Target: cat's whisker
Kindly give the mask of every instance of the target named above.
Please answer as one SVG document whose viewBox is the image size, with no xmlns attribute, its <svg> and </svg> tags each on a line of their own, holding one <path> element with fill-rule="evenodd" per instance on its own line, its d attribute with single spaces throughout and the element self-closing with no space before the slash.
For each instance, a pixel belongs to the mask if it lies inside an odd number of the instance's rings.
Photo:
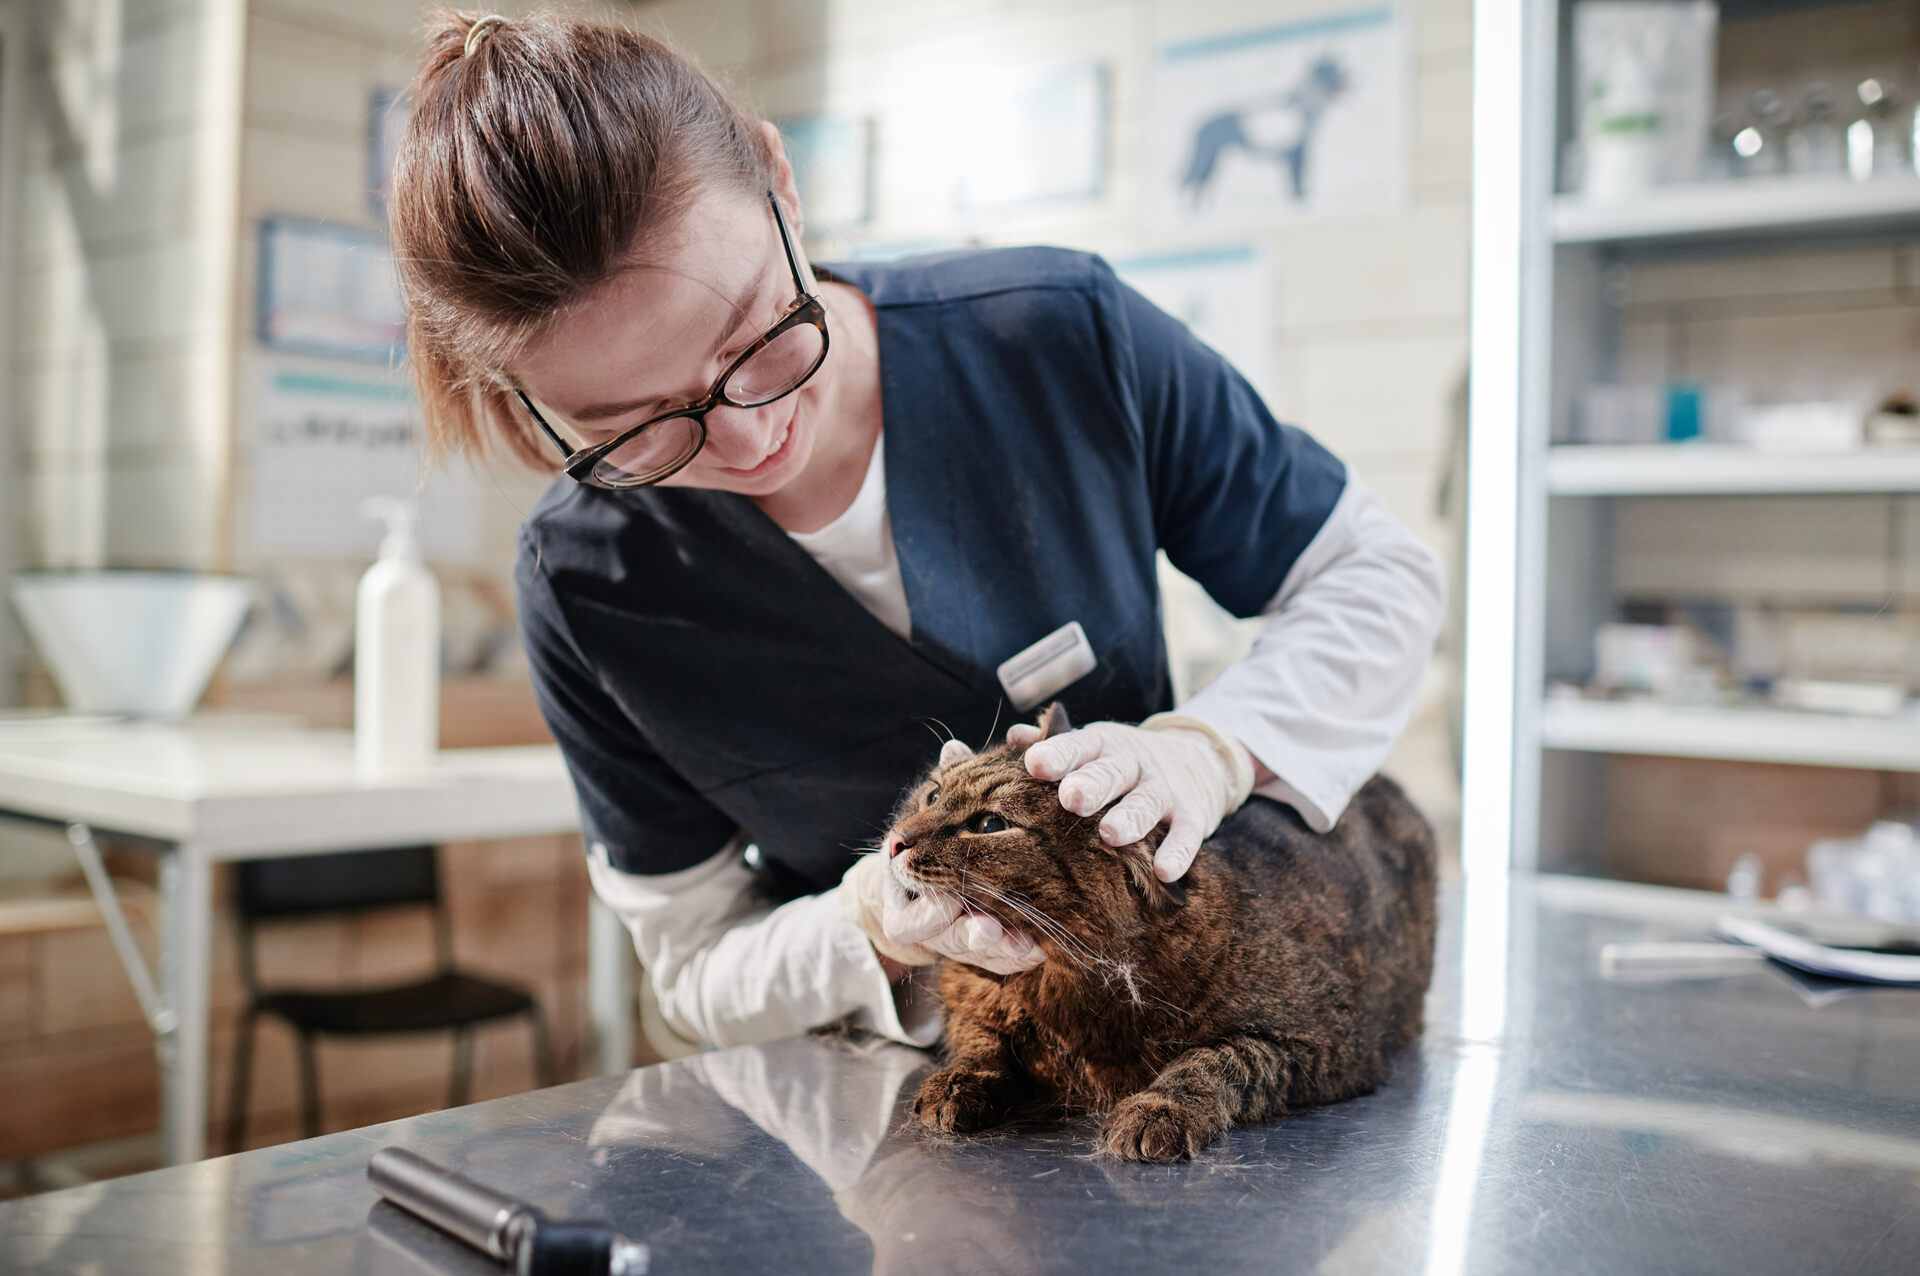
<svg viewBox="0 0 1920 1276">
<path fill-rule="evenodd" d="M 1102 979 L 1103 986 L 1109 989 L 1124 985 L 1127 1000 L 1137 1007 L 1143 1008 L 1151 1002 L 1177 1014 L 1184 1013 L 1182 1008 L 1169 1000 L 1143 992 L 1143 986 L 1153 988 L 1141 979 L 1137 968 L 1132 962 L 1120 962 L 1093 951 L 1090 946 L 1069 932 L 1055 919 L 1049 918 L 1028 903 L 987 888 L 1000 902 L 1018 915 L 1034 923 L 1035 927 L 1052 938 L 1079 961 L 1081 953 L 1105 969 Z M 1092 970 L 1083 959 L 1080 964 Z"/>
<path fill-rule="evenodd" d="M 1037 933 L 1058 943 L 1064 952 L 1087 969 L 1092 969 L 1085 957 L 1098 958 L 1080 941 L 1056 921 L 1043 915 L 1022 902 L 1007 897 L 989 887 L 976 887 L 990 900 L 1000 904 L 1028 924 Z"/>
<path fill-rule="evenodd" d="M 971 884 L 962 869 L 960 887 L 957 893 L 968 907 L 977 909 L 978 905 L 965 893 L 970 889 L 979 891 L 990 900 L 1001 904 L 1029 923 L 1044 936 L 1057 942 L 1066 953 L 1085 968 L 1092 969 L 1081 956 L 1073 950 L 1076 945 L 1085 947 L 1059 923 L 1020 901 L 1016 900 L 989 886 Z"/>
<path fill-rule="evenodd" d="M 1075 935 L 1056 919 L 1047 916 L 1030 903 L 985 886 L 978 888 L 986 895 L 1028 922 L 1045 937 L 1053 939 L 1070 956 L 1090 971 L 1094 968 L 1089 962 L 1112 967 L 1113 961 L 1097 953 L 1086 942 Z"/>
<path fill-rule="evenodd" d="M 1153 985 L 1143 980 L 1134 963 L 1117 961 L 1095 951 L 1084 940 L 1073 934 L 1059 921 L 1044 914 L 1029 902 L 979 883 L 971 887 L 1033 925 L 1036 931 L 1056 942 L 1066 954 L 1091 973 L 1099 966 L 1103 987 L 1112 990 L 1124 986 L 1126 1000 L 1138 1008 L 1146 1008 L 1150 1003 L 1162 1007 L 1175 1014 L 1185 1014 L 1183 1008 L 1163 997 L 1152 995 Z"/>
</svg>

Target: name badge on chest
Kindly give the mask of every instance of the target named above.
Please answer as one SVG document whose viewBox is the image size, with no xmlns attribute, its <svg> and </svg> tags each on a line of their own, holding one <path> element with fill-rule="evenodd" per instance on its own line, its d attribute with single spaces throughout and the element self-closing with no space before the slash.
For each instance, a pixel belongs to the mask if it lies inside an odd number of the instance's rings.
<svg viewBox="0 0 1920 1276">
<path fill-rule="evenodd" d="M 1024 711 L 1042 703 L 1093 670 L 1097 664 L 1097 659 L 1081 625 L 1077 621 L 1068 623 L 999 665 L 996 674 L 1016 711 Z"/>
</svg>

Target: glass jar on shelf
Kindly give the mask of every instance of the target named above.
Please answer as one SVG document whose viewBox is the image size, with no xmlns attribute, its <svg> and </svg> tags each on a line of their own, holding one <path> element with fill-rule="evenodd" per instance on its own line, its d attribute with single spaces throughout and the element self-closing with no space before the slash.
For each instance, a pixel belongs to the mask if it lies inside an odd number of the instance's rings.
<svg viewBox="0 0 1920 1276">
<path fill-rule="evenodd" d="M 1793 113 L 1785 138 L 1786 171 L 1796 175 L 1836 175 L 1845 171 L 1847 158 L 1843 126 L 1837 110 L 1833 92 L 1827 84 L 1815 82 L 1806 86 L 1801 93 L 1799 109 Z"/>
<path fill-rule="evenodd" d="M 1897 85 L 1878 77 L 1869 77 L 1859 82 L 1855 91 L 1861 107 L 1860 118 L 1849 125 L 1847 133 L 1847 165 L 1849 173 L 1857 180 L 1894 176 L 1913 176 L 1915 172 L 1915 112 Z"/>
<path fill-rule="evenodd" d="M 1702 181 L 1717 182 L 1737 176 L 1741 169 L 1742 161 L 1738 146 L 1738 138 L 1747 122 L 1737 110 L 1722 110 L 1715 114 L 1711 125 L 1709 143 L 1701 171 Z"/>
<path fill-rule="evenodd" d="M 1737 174 L 1743 177 L 1775 175 L 1785 171 L 1784 140 L 1793 115 L 1791 108 L 1779 94 L 1769 89 L 1759 89 L 1749 97 L 1746 115 L 1747 123 L 1734 137 L 1733 144 L 1738 159 Z"/>
</svg>

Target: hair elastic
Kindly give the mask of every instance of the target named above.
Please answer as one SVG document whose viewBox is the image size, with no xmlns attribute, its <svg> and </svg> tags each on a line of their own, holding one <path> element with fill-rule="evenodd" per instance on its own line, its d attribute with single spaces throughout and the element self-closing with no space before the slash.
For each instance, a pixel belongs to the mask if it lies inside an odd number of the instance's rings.
<svg viewBox="0 0 1920 1276">
<path fill-rule="evenodd" d="M 464 44 L 463 56 L 470 56 L 487 36 L 496 28 L 505 24 L 509 19 L 500 15 L 487 15 L 475 21 L 467 33 Z"/>
</svg>

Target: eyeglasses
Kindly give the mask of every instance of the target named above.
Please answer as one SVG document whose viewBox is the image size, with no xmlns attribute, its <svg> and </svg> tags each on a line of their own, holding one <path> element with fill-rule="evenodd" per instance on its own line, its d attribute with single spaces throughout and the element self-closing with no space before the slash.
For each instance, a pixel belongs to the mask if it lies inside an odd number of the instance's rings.
<svg viewBox="0 0 1920 1276">
<path fill-rule="evenodd" d="M 767 193 L 787 263 L 798 295 L 777 322 L 726 367 L 701 399 L 656 415 L 602 443 L 576 450 L 548 423 L 522 389 L 515 392 L 525 409 L 562 455 L 565 474 L 584 485 L 617 490 L 653 485 L 679 471 L 695 458 L 707 439 L 705 416 L 716 407 L 757 408 L 797 391 L 823 364 L 828 348 L 827 316 L 809 272 L 804 270 L 777 198 Z"/>
</svg>

